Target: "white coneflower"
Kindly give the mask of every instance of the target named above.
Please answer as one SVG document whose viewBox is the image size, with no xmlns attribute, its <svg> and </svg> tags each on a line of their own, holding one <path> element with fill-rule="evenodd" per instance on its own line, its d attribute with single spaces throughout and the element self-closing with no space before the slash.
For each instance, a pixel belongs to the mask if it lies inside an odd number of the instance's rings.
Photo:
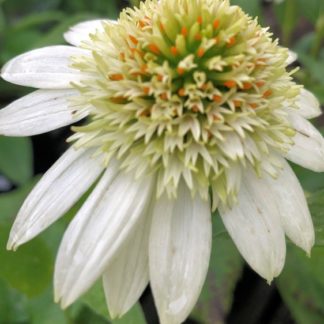
<svg viewBox="0 0 324 324">
<path fill-rule="evenodd" d="M 314 242 L 314 230 L 303 192 L 296 177 L 285 158 L 315 171 L 324 171 L 323 137 L 306 119 L 320 115 L 319 103 L 312 94 L 295 84 L 286 68 L 291 59 L 287 50 L 271 39 L 271 34 L 237 7 L 224 0 L 149 0 L 134 9 L 125 9 L 117 22 L 95 21 L 76 25 L 66 35 L 67 41 L 74 46 L 55 46 L 34 50 L 13 59 L 2 69 L 2 77 L 9 82 L 40 89 L 2 109 L 0 113 L 0 134 L 14 136 L 29 136 L 52 130 L 85 118 L 84 125 L 72 128 L 74 133 L 69 140 L 73 145 L 44 176 L 28 197 L 21 209 L 11 231 L 8 248 L 15 249 L 38 234 L 61 216 L 98 180 L 94 189 L 67 229 L 59 250 L 55 270 L 55 295 L 64 307 L 70 305 L 101 276 L 111 316 L 122 316 L 136 301 L 150 281 L 161 323 L 182 323 L 191 311 L 199 295 L 208 268 L 211 245 L 211 212 L 217 209 L 228 231 L 240 252 L 252 268 L 269 282 L 282 271 L 285 258 L 285 234 L 296 244 L 309 253 Z"/>
</svg>

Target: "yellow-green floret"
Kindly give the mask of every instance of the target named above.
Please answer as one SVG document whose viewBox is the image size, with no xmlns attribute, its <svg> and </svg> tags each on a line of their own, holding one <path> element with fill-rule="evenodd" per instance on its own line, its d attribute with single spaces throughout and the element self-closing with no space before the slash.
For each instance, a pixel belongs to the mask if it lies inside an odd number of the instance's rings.
<svg viewBox="0 0 324 324">
<path fill-rule="evenodd" d="M 208 198 L 209 188 L 213 193 L 214 208 L 219 203 L 232 204 L 239 188 L 241 175 L 247 165 L 251 165 L 260 176 L 266 172 L 275 177 L 280 166 L 278 156 L 283 155 L 291 146 L 294 132 L 287 119 L 285 107 L 293 105 L 300 90 L 286 70 L 288 51 L 278 46 L 278 42 L 271 39 L 271 34 L 236 6 L 231 6 L 227 0 L 149 0 L 142 3 L 139 8 L 123 10 L 117 23 L 103 23 L 103 29 L 90 36 L 90 40 L 82 43 L 81 47 L 91 50 L 92 55 L 72 58 L 74 67 L 87 75 L 83 81 L 74 85 L 80 92 L 77 104 L 89 108 L 89 118 L 84 126 L 74 128 L 75 133 L 71 138 L 76 144 L 97 147 L 99 154 L 104 154 L 107 166 L 111 158 L 118 158 L 122 169 L 135 173 L 136 177 L 151 173 L 157 174 L 157 195 L 165 191 L 170 196 L 176 196 L 178 185 L 182 178 L 194 194 L 198 193 L 204 198 Z"/>
</svg>

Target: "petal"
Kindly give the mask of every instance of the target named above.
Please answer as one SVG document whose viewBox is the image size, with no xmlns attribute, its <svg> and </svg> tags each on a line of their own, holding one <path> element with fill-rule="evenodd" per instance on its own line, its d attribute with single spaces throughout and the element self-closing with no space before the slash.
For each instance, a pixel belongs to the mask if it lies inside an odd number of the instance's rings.
<svg viewBox="0 0 324 324">
<path fill-rule="evenodd" d="M 90 287 L 104 272 L 113 260 L 116 254 L 136 228 L 138 221 L 146 214 L 151 196 L 152 178 L 135 181 L 132 175 L 120 173 L 116 176 L 116 166 L 108 169 L 94 190 L 71 223 L 66 231 L 58 253 L 56 263 L 54 280 L 56 300 L 60 300 L 63 307 L 67 307 Z"/>
<path fill-rule="evenodd" d="M 298 102 L 298 108 L 299 108 L 297 112 L 299 114 L 303 117 L 309 119 L 317 117 L 321 115 L 322 113 L 318 99 L 309 91 L 305 89 L 301 89 L 301 91 Z"/>
<path fill-rule="evenodd" d="M 149 256 L 150 280 L 156 306 L 157 307 L 161 324 L 178 323 L 182 323 L 190 313 L 198 298 L 206 276 L 208 268 L 211 249 L 211 214 L 209 202 L 201 199 L 197 194 L 193 199 L 190 191 L 184 183 L 180 183 L 179 187 L 177 199 L 171 200 L 164 194 L 157 202 L 153 214 L 152 230 L 150 235 Z"/>
<path fill-rule="evenodd" d="M 0 110 L 0 134 L 8 136 L 31 136 L 47 132 L 73 123 L 81 119 L 86 116 L 86 112 L 79 114 L 74 114 L 73 109 L 69 104 L 69 99 L 78 94 L 76 90 L 38 90 L 16 101 L 4 108 Z"/>
<path fill-rule="evenodd" d="M 96 159 L 92 158 L 93 150 L 75 150 L 72 146 L 52 167 L 42 178 L 34 188 L 29 195 L 22 206 L 13 225 L 8 243 L 8 249 L 15 249 L 20 245 L 30 240 L 53 223 L 74 205 L 77 200 L 84 194 L 97 178 L 103 169 L 100 162 Z"/>
<path fill-rule="evenodd" d="M 46 89 L 58 89 L 71 88 L 71 82 L 79 82 L 83 74 L 77 70 L 70 67 L 71 63 L 70 57 L 73 56 L 89 55 L 88 51 L 70 46 L 50 46 L 48 47 L 42 48 L 30 51 L 14 58 L 4 65 L 1 72 L 1 77 L 5 80 L 12 83 L 24 86 Z"/>
<path fill-rule="evenodd" d="M 148 242 L 151 225 L 151 215 L 150 210 L 147 214 L 136 227 L 135 231 L 129 238 L 127 244 L 125 244 L 116 257 L 116 259 L 105 271 L 103 278 L 103 284 L 109 311 L 111 317 L 116 318 L 120 317 L 127 313 L 140 297 L 148 283 L 149 279 L 148 258 Z"/>
<path fill-rule="evenodd" d="M 312 221 L 303 190 L 296 176 L 289 165 L 286 161 L 282 161 L 284 166 L 284 167 L 278 179 L 266 178 L 269 185 L 269 189 L 275 196 L 275 200 L 278 206 L 283 227 L 288 237 L 298 246 L 305 250 L 309 254 L 314 242 L 314 230 Z"/>
<path fill-rule="evenodd" d="M 67 31 L 64 35 L 65 40 L 72 45 L 76 46 L 80 46 L 83 41 L 86 41 L 90 39 L 89 35 L 94 34 L 97 30 L 102 31 L 103 29 L 103 23 L 108 22 L 114 22 L 110 20 L 97 19 L 99 20 L 93 20 L 79 23 L 71 27 L 68 32 Z"/>
<path fill-rule="evenodd" d="M 298 57 L 297 53 L 294 52 L 290 50 L 288 50 L 288 58 L 286 62 L 287 65 L 289 65 L 295 62 L 298 58 Z"/>
<path fill-rule="evenodd" d="M 269 282 L 280 273 L 283 267 L 285 259 L 285 252 L 286 250 L 284 232 L 279 218 L 279 214 L 274 195 L 269 191 L 269 187 L 265 180 L 257 178 L 254 172 L 250 170 L 245 172 L 238 198 L 238 204 L 231 208 L 220 207 L 219 211 L 225 226 L 241 254 L 249 264 L 259 275 L 263 277 Z"/>
<path fill-rule="evenodd" d="M 308 121 L 302 117 L 296 114 L 290 113 L 289 115 L 289 119 L 296 130 L 296 134 L 293 139 L 294 143 L 290 150 L 286 155 L 287 159 L 308 169 L 312 170 L 316 172 L 324 172 L 324 140 L 322 136 L 316 128 Z"/>
</svg>

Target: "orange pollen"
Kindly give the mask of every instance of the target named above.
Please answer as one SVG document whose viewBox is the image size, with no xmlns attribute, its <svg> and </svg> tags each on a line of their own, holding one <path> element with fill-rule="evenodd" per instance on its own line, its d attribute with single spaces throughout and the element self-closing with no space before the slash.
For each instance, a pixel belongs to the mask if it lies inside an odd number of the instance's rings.
<svg viewBox="0 0 324 324">
<path fill-rule="evenodd" d="M 181 67 L 179 67 L 178 66 L 177 71 L 179 75 L 183 75 L 185 73 L 185 69 Z"/>
<path fill-rule="evenodd" d="M 116 97 L 110 98 L 110 101 L 114 103 L 121 104 L 127 102 L 127 98 L 122 96 L 118 96 L 120 97 Z"/>
<path fill-rule="evenodd" d="M 208 88 L 208 83 L 204 83 L 201 87 L 202 90 L 206 91 Z"/>
<path fill-rule="evenodd" d="M 159 74 L 157 76 L 157 80 L 161 82 L 163 81 L 163 76 Z"/>
<path fill-rule="evenodd" d="M 149 50 L 155 54 L 159 55 L 160 53 L 160 52 L 159 48 L 154 44 L 152 43 L 148 45 Z"/>
<path fill-rule="evenodd" d="M 163 31 L 165 31 L 165 28 L 163 23 L 161 21 L 160 24 L 160 29 Z"/>
<path fill-rule="evenodd" d="M 167 93 L 162 93 L 160 96 L 161 99 L 163 100 L 167 100 L 168 98 L 168 97 Z"/>
<path fill-rule="evenodd" d="M 113 81 L 119 81 L 124 79 L 124 76 L 121 74 L 111 74 L 113 75 L 109 75 L 109 79 Z"/>
<path fill-rule="evenodd" d="M 184 88 L 180 88 L 178 91 L 179 96 L 184 97 L 186 95 L 185 90 Z"/>
<path fill-rule="evenodd" d="M 265 81 L 264 81 L 260 80 L 262 81 L 257 81 L 256 83 L 257 87 L 263 87 L 265 85 Z"/>
<path fill-rule="evenodd" d="M 222 97 L 218 95 L 214 95 L 213 97 L 213 101 L 218 102 L 216 103 L 220 103 L 222 101 Z"/>
<path fill-rule="evenodd" d="M 143 28 L 147 25 L 145 21 L 143 20 L 139 20 L 138 23 L 141 29 L 142 28 Z"/>
<path fill-rule="evenodd" d="M 267 98 L 272 95 L 273 91 L 272 93 L 272 90 L 268 89 L 270 90 L 268 90 L 263 93 L 263 97 L 266 98 Z"/>
<path fill-rule="evenodd" d="M 225 82 L 224 81 L 224 86 L 226 86 L 228 88 L 232 88 L 236 87 L 236 82 L 234 80 L 230 80 Z"/>
<path fill-rule="evenodd" d="M 138 43 L 138 42 L 137 38 L 132 35 L 129 35 L 129 38 L 134 45 L 137 45 Z"/>
<path fill-rule="evenodd" d="M 197 52 L 198 57 L 200 58 L 205 54 L 205 50 L 203 48 L 199 48 Z"/>
<path fill-rule="evenodd" d="M 248 90 L 252 88 L 252 84 L 248 82 L 244 82 L 243 84 L 243 88 L 244 90 Z"/>
<path fill-rule="evenodd" d="M 241 107 L 242 103 L 240 100 L 233 100 L 234 106 L 238 108 L 239 107 Z"/>
<path fill-rule="evenodd" d="M 195 105 L 192 107 L 192 111 L 196 113 L 199 112 L 199 109 L 197 105 Z"/>
<path fill-rule="evenodd" d="M 186 27 L 182 27 L 181 32 L 181 33 L 185 38 L 188 34 L 188 31 Z"/>
<path fill-rule="evenodd" d="M 258 105 L 255 103 L 250 103 L 249 105 L 252 109 L 256 109 Z"/>
<path fill-rule="evenodd" d="M 140 117 L 148 117 L 150 114 L 150 110 L 145 110 L 140 113 Z"/>
<path fill-rule="evenodd" d="M 215 19 L 213 23 L 213 28 L 216 29 L 219 27 L 220 21 L 217 19 Z"/>
<path fill-rule="evenodd" d="M 198 24 L 200 24 L 201 25 L 203 21 L 202 16 L 199 16 L 197 19 Z"/>
<path fill-rule="evenodd" d="M 125 53 L 121 52 L 119 55 L 119 57 L 121 61 L 125 61 Z"/>
<path fill-rule="evenodd" d="M 147 71 L 147 65 L 145 64 L 143 64 L 140 69 L 141 69 L 142 74 L 143 73 L 146 73 Z"/>
<path fill-rule="evenodd" d="M 230 38 L 227 43 L 227 47 L 229 47 L 233 46 L 236 42 L 236 40 L 234 36 Z"/>
<path fill-rule="evenodd" d="M 150 88 L 148 87 L 144 87 L 143 90 L 144 94 L 147 95 L 150 93 Z"/>
<path fill-rule="evenodd" d="M 177 48 L 174 46 L 172 46 L 171 49 L 171 53 L 175 56 L 177 56 L 178 52 Z"/>
<path fill-rule="evenodd" d="M 197 33 L 194 38 L 196 41 L 200 41 L 202 39 L 202 35 L 199 33 Z"/>
<path fill-rule="evenodd" d="M 213 119 L 214 121 L 218 121 L 222 119 L 218 116 L 216 115 L 213 115 Z"/>
</svg>

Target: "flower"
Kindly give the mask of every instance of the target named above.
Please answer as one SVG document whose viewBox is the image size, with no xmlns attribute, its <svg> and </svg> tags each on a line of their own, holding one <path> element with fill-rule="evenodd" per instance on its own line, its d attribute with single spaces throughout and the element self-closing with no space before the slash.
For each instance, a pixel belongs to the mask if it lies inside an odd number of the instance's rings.
<svg viewBox="0 0 324 324">
<path fill-rule="evenodd" d="M 242 255 L 252 268 L 269 282 L 281 272 L 285 258 L 285 234 L 297 245 L 309 253 L 314 242 L 313 225 L 301 186 L 286 159 L 318 172 L 324 171 L 324 142 L 320 133 L 306 119 L 321 115 L 318 101 L 310 92 L 295 84 L 287 67 L 294 55 L 271 39 L 271 34 L 236 6 L 231 6 L 227 0 L 147 0 L 139 8 L 123 10 L 118 21 L 91 21 L 74 26 L 64 37 L 72 46 L 54 46 L 37 49 L 14 58 L 2 68 L 2 78 L 13 83 L 40 89 L 18 100 L 0 111 L 0 133 L 9 136 L 29 136 L 49 131 L 84 119 L 83 125 L 71 128 L 74 133 L 68 140 L 74 144 L 43 177 L 30 194 L 19 212 L 10 234 L 8 249 L 14 249 L 34 237 L 59 218 L 97 181 L 93 190 L 66 230 L 58 254 L 54 274 L 55 298 L 66 308 L 88 289 L 101 276 L 112 317 L 122 316 L 136 301 L 150 281 L 161 323 L 181 323 L 190 313 L 200 293 L 208 268 L 211 245 L 211 212 L 217 209 L 229 233 Z"/>
</svg>

